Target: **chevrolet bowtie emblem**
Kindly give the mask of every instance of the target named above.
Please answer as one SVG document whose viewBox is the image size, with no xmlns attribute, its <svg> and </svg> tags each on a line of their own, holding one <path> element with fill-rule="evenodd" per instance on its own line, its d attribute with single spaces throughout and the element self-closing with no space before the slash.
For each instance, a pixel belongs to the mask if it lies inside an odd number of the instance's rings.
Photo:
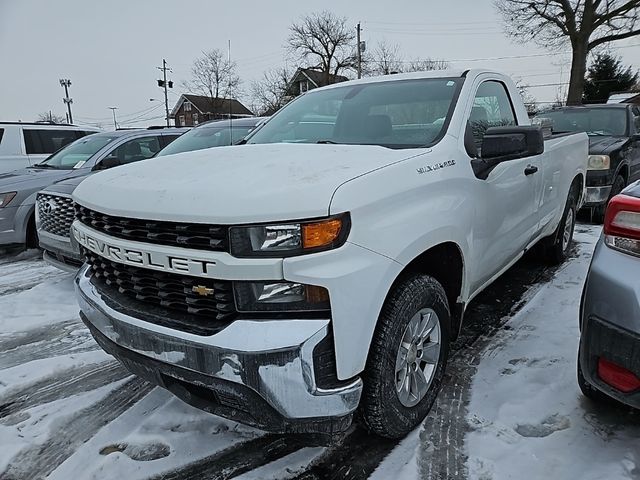
<svg viewBox="0 0 640 480">
<path fill-rule="evenodd" d="M 207 286 L 198 285 L 192 287 L 192 292 L 196 293 L 201 296 L 208 296 L 213 294 L 214 293 L 214 289 L 206 287 Z"/>
</svg>

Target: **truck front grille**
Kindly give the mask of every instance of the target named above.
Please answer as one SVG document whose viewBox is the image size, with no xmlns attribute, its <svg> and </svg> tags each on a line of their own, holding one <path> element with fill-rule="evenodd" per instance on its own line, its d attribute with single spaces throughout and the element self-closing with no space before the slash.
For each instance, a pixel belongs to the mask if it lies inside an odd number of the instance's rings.
<svg viewBox="0 0 640 480">
<path fill-rule="evenodd" d="M 156 317 L 172 317 L 172 327 L 186 331 L 192 331 L 194 325 L 206 332 L 209 327 L 217 331 L 221 322 L 231 321 L 237 315 L 233 297 L 232 282 L 193 277 L 141 268 L 110 261 L 83 248 L 86 261 L 90 266 L 93 273 L 92 280 L 96 286 L 107 289 L 107 294 L 115 298 L 122 296 L 149 306 L 148 312 L 154 313 L 153 306 L 160 307 L 155 309 Z M 179 312 L 183 315 L 172 316 L 163 313 Z"/>
<path fill-rule="evenodd" d="M 181 223 L 110 216 L 76 204 L 76 218 L 85 225 L 99 231 L 112 236 L 124 239 L 162 245 L 213 251 L 228 251 L 228 228 L 224 226 L 193 223 Z"/>
<path fill-rule="evenodd" d="M 73 200 L 69 197 L 41 193 L 37 195 L 37 204 L 38 214 L 40 221 L 40 227 L 43 231 L 60 236 L 70 238 L 70 229 L 75 216 L 74 205 Z"/>
</svg>

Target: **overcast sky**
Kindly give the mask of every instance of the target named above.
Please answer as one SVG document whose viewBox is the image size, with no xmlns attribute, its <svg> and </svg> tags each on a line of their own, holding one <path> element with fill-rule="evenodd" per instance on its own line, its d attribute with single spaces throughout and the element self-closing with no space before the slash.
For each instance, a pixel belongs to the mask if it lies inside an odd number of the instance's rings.
<svg viewBox="0 0 640 480">
<path fill-rule="evenodd" d="M 288 0 L 251 1 L 177 0 L 0 0 L 0 121 L 34 121 L 40 112 L 50 111 L 64 116 L 63 92 L 59 78 L 71 78 L 72 111 L 75 123 L 98 123 L 105 128 L 112 128 L 110 107 L 117 107 L 118 121 L 124 126 L 163 124 L 163 104 L 148 99 L 163 99 L 162 90 L 155 85 L 160 73 L 156 68 L 164 57 L 173 70 L 169 77 L 176 83 L 170 95 L 170 109 L 182 92 L 181 81 L 188 79 L 191 63 L 204 50 L 218 48 L 226 52 L 229 39 L 232 57 L 236 62 L 247 93 L 252 80 L 260 78 L 264 70 L 286 64 L 296 66 L 287 56 L 284 48 L 289 26 L 303 15 L 323 9 L 348 18 L 354 28 L 360 20 L 368 49 L 373 49 L 380 40 L 398 44 L 406 58 L 428 57 L 448 60 L 455 68 L 488 67 L 502 70 L 532 85 L 530 92 L 540 101 L 554 101 L 558 87 L 545 85 L 567 82 L 570 59 L 568 55 L 552 54 L 538 46 L 517 44 L 506 37 L 491 0 L 397 0 L 384 2 L 376 0 L 328 0 L 312 3 Z M 640 67 L 640 37 L 615 43 L 613 51 L 636 69 Z"/>
</svg>

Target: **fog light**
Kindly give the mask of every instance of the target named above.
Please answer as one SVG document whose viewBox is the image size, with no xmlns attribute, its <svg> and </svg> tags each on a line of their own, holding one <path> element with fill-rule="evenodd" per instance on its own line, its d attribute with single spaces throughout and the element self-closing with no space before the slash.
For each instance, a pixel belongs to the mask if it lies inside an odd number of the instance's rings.
<svg viewBox="0 0 640 480">
<path fill-rule="evenodd" d="M 624 393 L 629 393 L 634 391 L 640 389 L 640 378 L 630 371 L 625 368 L 620 366 L 601 357 L 600 356 L 598 364 L 598 375 L 603 381 L 612 387 Z"/>
</svg>

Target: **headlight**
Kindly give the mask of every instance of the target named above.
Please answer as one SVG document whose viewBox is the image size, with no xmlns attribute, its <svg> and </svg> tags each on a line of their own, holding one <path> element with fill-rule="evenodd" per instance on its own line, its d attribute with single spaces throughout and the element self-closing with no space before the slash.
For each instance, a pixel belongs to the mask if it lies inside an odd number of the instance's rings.
<svg viewBox="0 0 640 480">
<path fill-rule="evenodd" d="M 607 155 L 588 155 L 588 165 L 587 170 L 608 170 L 610 167 L 610 157 Z"/>
<path fill-rule="evenodd" d="M 315 220 L 296 223 L 284 223 L 262 225 L 231 227 L 230 231 L 231 253 L 237 257 L 253 257 L 257 256 L 270 257 L 285 257 L 327 250 L 341 246 L 346 239 L 350 226 L 350 222 L 348 214 L 321 220 Z"/>
<path fill-rule="evenodd" d="M 0 193 L 0 208 L 4 207 L 9 203 L 10 203 L 12 199 L 16 196 L 17 192 L 8 192 L 6 193 Z"/>
<path fill-rule="evenodd" d="M 330 309 L 328 291 L 323 287 L 280 281 L 282 282 L 234 282 L 234 292 L 237 310 L 241 312 L 299 312 L 322 311 Z"/>
</svg>

